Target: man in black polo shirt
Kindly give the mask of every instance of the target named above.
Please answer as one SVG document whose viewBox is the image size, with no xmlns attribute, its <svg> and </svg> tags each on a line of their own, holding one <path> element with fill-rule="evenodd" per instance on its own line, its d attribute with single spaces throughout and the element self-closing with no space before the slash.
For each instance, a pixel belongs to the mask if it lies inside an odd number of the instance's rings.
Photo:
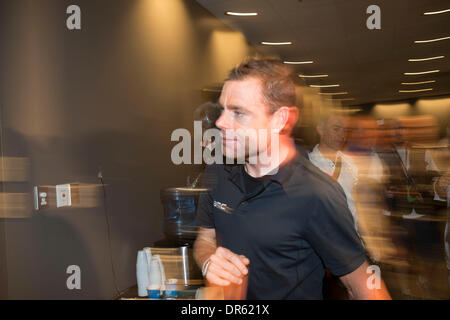
<svg viewBox="0 0 450 320">
<path fill-rule="evenodd" d="M 227 287 L 232 284 L 241 284 L 244 277 L 248 276 L 247 299 L 321 299 L 325 267 L 341 279 L 353 299 L 390 299 L 389 295 L 382 281 L 378 287 L 369 286 L 366 257 L 360 240 L 353 226 L 353 218 L 348 208 L 343 190 L 337 183 L 310 163 L 296 148 L 289 134 L 297 118 L 295 103 L 295 87 L 290 73 L 286 66 L 272 60 L 251 58 L 230 72 L 219 99 L 223 112 L 215 124 L 221 131 L 223 142 L 223 154 L 229 158 L 245 158 L 245 164 L 239 165 L 213 164 L 205 170 L 203 182 L 211 191 L 200 198 L 197 215 L 199 234 L 194 246 L 194 256 L 210 285 Z M 269 130 L 277 134 L 278 145 L 273 146 L 273 136 L 265 141 L 257 136 L 243 135 L 242 130 Z M 269 161 L 261 161 L 263 153 Z M 248 148 L 253 142 L 258 148 Z"/>
</svg>

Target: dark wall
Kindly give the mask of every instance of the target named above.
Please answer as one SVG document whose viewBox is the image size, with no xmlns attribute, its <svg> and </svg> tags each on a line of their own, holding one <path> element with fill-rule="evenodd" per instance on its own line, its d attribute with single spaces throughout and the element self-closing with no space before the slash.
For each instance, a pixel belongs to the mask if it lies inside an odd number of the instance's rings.
<svg viewBox="0 0 450 320">
<path fill-rule="evenodd" d="M 1 87 L 0 91 L 2 156 L 29 158 L 31 168 L 28 181 L 20 183 L 2 182 L 2 193 L 21 192 L 31 194 L 33 186 L 50 185 L 78 182 L 101 188 L 99 205 L 82 208 L 51 208 L 37 212 L 31 211 L 28 218 L 0 217 L 0 298 L 19 299 L 108 299 L 135 283 L 135 265 L 137 251 L 162 237 L 162 209 L 158 193 L 162 187 L 185 185 L 186 169 L 172 164 L 169 153 L 174 144 L 169 136 L 175 128 L 192 128 L 192 111 L 202 102 L 201 87 L 222 81 L 227 70 L 242 59 L 249 50 L 241 34 L 231 31 L 192 0 L 106 1 L 12 0 L 2 2 L 0 14 L 2 50 L 1 57 Z M 66 28 L 66 7 L 74 3 L 81 7 L 82 30 L 70 31 Z M 68 290 L 66 286 L 66 267 L 77 264 L 81 269 L 81 290 Z M 102 171 L 105 199 L 98 175 Z M 221 64 L 223 55 L 228 59 Z"/>
<path fill-rule="evenodd" d="M 6 244 L 5 229 L 5 225 L 3 221 L 0 221 L 0 299 L 5 300 L 3 299 L 7 299 L 8 295 L 7 269 L 6 254 L 6 247 L 5 242 Z"/>
</svg>

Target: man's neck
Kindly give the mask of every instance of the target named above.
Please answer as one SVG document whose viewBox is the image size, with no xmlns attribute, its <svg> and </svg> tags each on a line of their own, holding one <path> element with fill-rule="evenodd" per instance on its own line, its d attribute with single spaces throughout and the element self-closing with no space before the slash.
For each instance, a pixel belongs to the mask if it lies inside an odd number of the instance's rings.
<svg viewBox="0 0 450 320">
<path fill-rule="evenodd" d="M 262 177 L 277 169 L 290 160 L 295 156 L 296 152 L 294 141 L 292 138 L 280 138 L 279 143 L 279 151 L 278 156 L 271 154 L 267 155 L 268 160 L 266 164 L 261 163 L 259 158 L 257 159 L 257 163 L 253 164 L 249 161 L 245 163 L 245 169 L 248 174 L 253 177 L 257 178 Z"/>
<path fill-rule="evenodd" d="M 318 147 L 319 150 L 322 155 L 326 158 L 333 162 L 335 162 L 336 158 L 337 150 L 330 148 L 324 144 L 319 144 Z"/>
</svg>

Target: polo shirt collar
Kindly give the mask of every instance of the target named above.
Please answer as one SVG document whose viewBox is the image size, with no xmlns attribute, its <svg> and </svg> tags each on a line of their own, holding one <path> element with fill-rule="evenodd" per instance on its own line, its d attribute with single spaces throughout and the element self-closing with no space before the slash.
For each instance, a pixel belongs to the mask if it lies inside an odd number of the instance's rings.
<svg viewBox="0 0 450 320">
<path fill-rule="evenodd" d="M 296 152 L 293 158 L 286 163 L 279 167 L 277 172 L 273 175 L 269 174 L 259 178 L 263 181 L 266 187 L 272 181 L 279 183 L 281 186 L 286 187 L 289 181 L 292 176 L 295 166 L 299 157 L 301 156 L 299 151 L 296 147 Z M 229 180 L 233 182 L 241 191 L 241 192 L 245 193 L 245 188 L 243 178 L 243 170 L 245 170 L 244 165 L 242 164 L 229 165 L 225 164 L 224 166 L 225 170 L 229 173 Z"/>
<path fill-rule="evenodd" d="M 284 187 L 286 187 L 289 181 L 293 174 L 295 166 L 299 157 L 300 157 L 300 153 L 297 149 L 294 157 L 280 167 L 279 167 L 277 172 L 275 174 L 271 175 L 267 175 L 262 178 L 267 180 L 276 182 L 283 186 Z"/>
<path fill-rule="evenodd" d="M 242 193 L 245 193 L 245 188 L 243 178 L 242 170 L 244 170 L 244 165 L 242 164 L 237 164 L 231 165 L 225 164 L 224 166 L 225 170 L 229 173 L 229 175 L 228 179 L 232 182 L 239 188 Z"/>
</svg>

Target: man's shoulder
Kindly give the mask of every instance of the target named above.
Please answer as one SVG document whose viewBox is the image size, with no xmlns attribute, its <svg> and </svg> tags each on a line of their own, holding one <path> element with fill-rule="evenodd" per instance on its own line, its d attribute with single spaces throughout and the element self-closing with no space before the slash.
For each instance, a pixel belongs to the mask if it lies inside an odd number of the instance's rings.
<svg viewBox="0 0 450 320">
<path fill-rule="evenodd" d="M 310 161 L 305 158 L 299 157 L 296 161 L 296 167 L 291 178 L 295 181 L 300 182 L 302 186 L 318 196 L 328 192 L 340 192 L 341 188 L 338 183 L 327 174 L 321 170 Z"/>
</svg>

